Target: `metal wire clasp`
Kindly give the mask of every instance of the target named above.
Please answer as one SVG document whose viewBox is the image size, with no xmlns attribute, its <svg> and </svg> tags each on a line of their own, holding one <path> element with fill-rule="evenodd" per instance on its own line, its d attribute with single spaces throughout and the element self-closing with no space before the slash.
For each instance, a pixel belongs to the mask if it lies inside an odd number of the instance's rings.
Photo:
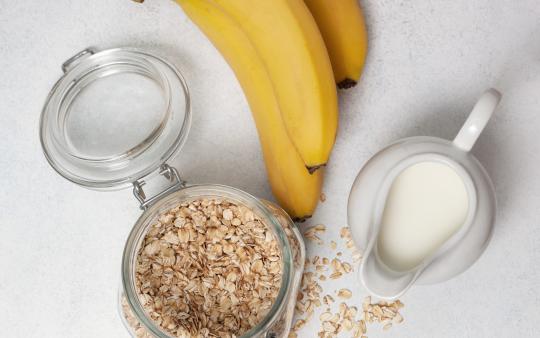
<svg viewBox="0 0 540 338">
<path fill-rule="evenodd" d="M 158 200 L 169 193 L 185 186 L 185 182 L 180 177 L 177 170 L 167 164 L 163 164 L 160 168 L 159 174 L 163 176 L 169 180 L 172 184 L 164 190 L 154 196 L 147 199 L 142 187 L 147 183 L 143 180 L 136 180 L 133 184 L 133 193 L 134 195 L 140 203 L 140 209 L 145 210 L 154 202 Z"/>
</svg>

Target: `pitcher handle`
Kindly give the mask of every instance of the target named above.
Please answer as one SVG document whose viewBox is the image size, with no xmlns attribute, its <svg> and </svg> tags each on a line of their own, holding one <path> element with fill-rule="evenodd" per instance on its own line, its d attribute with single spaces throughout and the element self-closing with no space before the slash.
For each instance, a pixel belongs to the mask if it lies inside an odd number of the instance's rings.
<svg viewBox="0 0 540 338">
<path fill-rule="evenodd" d="M 491 88 L 486 91 L 479 99 L 464 124 L 455 138 L 453 144 L 464 151 L 468 152 L 473 147 L 492 115 L 502 96 L 496 89 Z"/>
</svg>

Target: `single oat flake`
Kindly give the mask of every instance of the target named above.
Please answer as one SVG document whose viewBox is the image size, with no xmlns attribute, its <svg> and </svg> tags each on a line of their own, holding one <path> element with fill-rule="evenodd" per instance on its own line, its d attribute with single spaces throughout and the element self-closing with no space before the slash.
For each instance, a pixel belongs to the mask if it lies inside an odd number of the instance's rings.
<svg viewBox="0 0 540 338">
<path fill-rule="evenodd" d="M 350 290 L 346 289 L 340 289 L 338 292 L 338 297 L 345 299 L 348 299 L 352 297 L 352 292 Z"/>
</svg>

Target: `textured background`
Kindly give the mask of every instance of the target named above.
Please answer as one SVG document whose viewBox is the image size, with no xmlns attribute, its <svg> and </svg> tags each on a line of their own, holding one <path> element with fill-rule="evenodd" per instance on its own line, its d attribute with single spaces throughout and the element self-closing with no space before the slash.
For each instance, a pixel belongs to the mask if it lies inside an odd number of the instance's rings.
<svg viewBox="0 0 540 338">
<path fill-rule="evenodd" d="M 147 0 L 143 6 L 127 0 L 94 0 L 16 1 L 0 0 L 0 186 L 0 315 L 1 337 L 128 337 L 117 315 L 116 304 L 122 248 L 129 230 L 140 213 L 130 190 L 106 193 L 88 191 L 64 180 L 49 167 L 41 152 L 38 136 L 38 118 L 47 93 L 60 74 L 60 63 L 88 45 L 102 49 L 120 46 L 136 46 L 168 56 L 184 72 L 192 92 L 194 119 L 190 137 L 182 153 L 172 162 L 190 182 L 215 182 L 236 186 L 262 197 L 270 197 L 257 138 L 246 102 L 232 72 L 217 52 L 171 0 Z M 339 135 L 328 170 L 324 189 L 327 198 L 310 223 L 325 223 L 331 231 L 326 238 L 339 240 L 338 229 L 346 224 L 346 204 L 349 187 L 364 162 L 383 146 L 403 136 L 426 135 L 453 138 L 478 96 L 492 85 L 504 92 L 503 102 L 473 151 L 489 171 L 496 187 L 499 206 L 496 232 L 486 253 L 469 271 L 450 281 L 436 286 L 415 287 L 404 297 L 406 322 L 386 333 L 371 328 L 369 337 L 538 337 L 540 316 L 540 219 L 540 137 L 540 3 L 536 0 L 372 1 L 362 1 L 367 17 L 370 49 L 362 81 L 356 88 L 340 93 L 341 110 Z M 326 293 L 347 285 L 356 295 L 348 304 L 360 303 L 365 292 L 352 275 L 324 286 Z M 304 337 L 315 337 L 317 319 L 302 331 Z M 309 253 L 325 255 L 326 246 L 309 246 Z"/>
</svg>

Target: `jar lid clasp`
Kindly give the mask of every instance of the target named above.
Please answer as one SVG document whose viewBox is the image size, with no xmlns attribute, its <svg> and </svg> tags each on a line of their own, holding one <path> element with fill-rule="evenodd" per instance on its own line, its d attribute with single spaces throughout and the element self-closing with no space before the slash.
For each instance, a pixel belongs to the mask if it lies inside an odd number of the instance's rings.
<svg viewBox="0 0 540 338">
<path fill-rule="evenodd" d="M 146 195 L 142 187 L 147 183 L 144 180 L 140 179 L 133 182 L 133 193 L 136 198 L 140 203 L 140 209 L 145 210 L 153 203 L 169 193 L 185 186 L 186 182 L 181 179 L 177 170 L 167 164 L 162 164 L 160 168 L 159 174 L 163 176 L 169 180 L 172 184 L 168 187 L 159 193 L 147 199 Z"/>
</svg>

